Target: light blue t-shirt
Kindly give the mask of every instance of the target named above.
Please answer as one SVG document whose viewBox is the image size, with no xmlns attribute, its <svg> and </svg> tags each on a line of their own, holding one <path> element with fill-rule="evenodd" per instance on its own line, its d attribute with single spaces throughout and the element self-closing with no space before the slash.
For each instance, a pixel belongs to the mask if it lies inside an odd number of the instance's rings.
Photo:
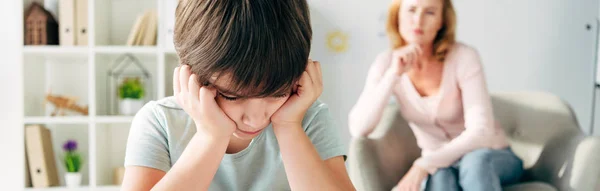
<svg viewBox="0 0 600 191">
<path fill-rule="evenodd" d="M 147 103 L 135 116 L 131 127 L 127 144 L 125 159 L 125 166 L 143 166 L 157 169 L 167 172 L 178 160 L 190 140 L 196 131 L 195 123 L 189 116 L 176 102 L 174 97 L 169 97 L 160 100 Z M 242 190 L 290 190 L 281 155 L 279 145 L 270 124 L 266 129 L 253 139 L 247 148 L 235 154 L 225 154 L 211 183 L 209 190 L 225 190 L 229 191 Z M 346 156 L 347 152 L 326 104 L 316 101 L 307 111 L 303 120 L 302 127 L 323 160 L 338 156 Z"/>
</svg>

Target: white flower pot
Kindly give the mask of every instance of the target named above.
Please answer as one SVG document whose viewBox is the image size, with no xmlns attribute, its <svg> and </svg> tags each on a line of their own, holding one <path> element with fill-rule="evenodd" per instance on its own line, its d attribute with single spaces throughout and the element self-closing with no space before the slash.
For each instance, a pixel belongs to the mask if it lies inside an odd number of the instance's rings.
<svg viewBox="0 0 600 191">
<path fill-rule="evenodd" d="M 65 182 L 67 187 L 71 188 L 76 187 L 80 187 L 81 185 L 82 178 L 82 174 L 78 172 L 74 173 L 70 172 L 67 172 L 65 175 Z"/>
<path fill-rule="evenodd" d="M 133 115 L 137 113 L 143 106 L 144 105 L 144 101 L 140 99 L 133 99 L 125 98 L 127 99 L 122 99 L 119 104 L 120 108 L 120 114 L 125 115 Z"/>
</svg>

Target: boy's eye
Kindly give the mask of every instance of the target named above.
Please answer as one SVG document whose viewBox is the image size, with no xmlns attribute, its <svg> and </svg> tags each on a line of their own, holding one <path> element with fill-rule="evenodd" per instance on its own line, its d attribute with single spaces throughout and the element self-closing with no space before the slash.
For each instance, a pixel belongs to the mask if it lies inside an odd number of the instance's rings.
<svg viewBox="0 0 600 191">
<path fill-rule="evenodd" d="M 233 97 L 227 96 L 219 92 L 218 94 L 220 94 L 218 95 L 229 101 L 234 101 L 238 99 L 237 97 Z"/>
</svg>

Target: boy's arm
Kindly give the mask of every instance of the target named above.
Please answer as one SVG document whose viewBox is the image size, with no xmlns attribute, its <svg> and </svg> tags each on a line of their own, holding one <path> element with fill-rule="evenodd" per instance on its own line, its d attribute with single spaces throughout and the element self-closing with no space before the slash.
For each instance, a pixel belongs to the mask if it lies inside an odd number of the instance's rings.
<svg viewBox="0 0 600 191">
<path fill-rule="evenodd" d="M 177 102 L 182 108 L 196 123 L 196 133 L 189 142 L 178 160 L 169 170 L 170 160 L 166 137 L 167 136 L 158 119 L 160 115 L 156 115 L 151 107 L 147 107 L 139 112 L 134 119 L 128 142 L 126 161 L 126 166 L 143 166 L 154 167 L 169 173 L 163 174 L 144 168 L 131 168 L 126 170 L 124 182 L 128 182 L 122 189 L 127 190 L 148 190 L 153 187 L 153 190 L 208 190 L 211 182 L 225 153 L 229 140 L 235 128 L 235 124 L 218 106 L 214 99 L 216 95 L 215 90 L 204 87 L 200 87 L 197 83 L 197 77 L 189 71 L 189 66 L 182 66 L 174 69 L 174 91 Z"/>
<path fill-rule="evenodd" d="M 206 137 L 200 137 L 197 133 L 188 144 L 181 156 L 168 173 L 154 186 L 153 190 L 208 190 L 211 182 L 216 172 L 223 157 L 229 141 L 225 139 L 217 140 L 211 140 Z"/>
<path fill-rule="evenodd" d="M 278 142 L 287 177 L 292 190 L 354 190 L 347 173 L 342 173 L 345 169 L 342 162 L 336 162 L 335 157 L 343 155 L 340 151 L 342 147 L 337 138 L 337 132 L 333 131 L 332 119 L 328 114 L 328 110 L 323 109 L 315 111 L 307 112 L 315 102 L 322 92 L 323 84 L 320 63 L 309 60 L 306 70 L 302 75 L 299 80 L 297 88 L 293 94 L 289 97 L 285 104 L 276 111 L 271 118 L 272 125 Z M 314 115 L 306 118 L 312 118 L 312 120 L 305 121 L 305 115 Z M 305 123 L 308 124 L 306 130 L 301 125 Z M 322 108 L 317 106 L 314 110 Z M 326 163 L 323 159 L 329 159 Z M 320 111 L 326 111 L 321 114 Z"/>
<path fill-rule="evenodd" d="M 190 141 L 179 159 L 167 173 L 163 171 L 151 168 L 138 166 L 131 166 L 127 167 L 121 190 L 208 190 L 210 184 L 216 172 L 225 152 L 228 143 L 227 140 L 210 140 L 206 138 L 195 135 Z"/>
<path fill-rule="evenodd" d="M 282 125 L 278 127 L 274 126 L 274 130 L 280 147 L 282 158 L 290 186 L 292 190 L 355 190 L 347 174 L 342 155 L 323 161 L 317 152 L 311 141 L 304 131 L 300 124 L 291 124 L 289 125 Z"/>
</svg>

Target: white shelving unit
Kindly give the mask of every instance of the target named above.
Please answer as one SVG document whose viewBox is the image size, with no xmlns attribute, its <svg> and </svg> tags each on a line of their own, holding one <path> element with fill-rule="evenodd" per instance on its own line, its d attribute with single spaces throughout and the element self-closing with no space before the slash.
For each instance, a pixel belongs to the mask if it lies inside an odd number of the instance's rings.
<svg viewBox="0 0 600 191">
<path fill-rule="evenodd" d="M 155 100 L 172 95 L 172 71 L 179 61 L 166 34 L 173 32 L 166 27 L 173 24 L 174 10 L 166 10 L 174 7 L 175 0 L 88 0 L 88 46 L 23 46 L 24 96 L 24 124 L 43 124 L 51 130 L 61 186 L 48 188 L 24 188 L 29 191 L 44 191 L 83 190 L 108 191 L 119 190 L 120 186 L 112 185 L 114 169 L 123 165 L 128 132 L 133 116 L 110 115 L 107 104 L 107 73 L 116 58 L 124 54 L 131 54 L 141 61 L 151 75 L 153 93 L 151 95 Z M 82 169 L 83 177 L 82 187 L 74 189 L 64 188 L 64 168 L 60 160 L 62 143 L 69 139 L 76 139 L 79 143 L 79 149 L 84 160 Z M 149 9 L 155 9 L 158 14 L 157 46 L 139 46 L 135 47 L 125 46 L 126 41 L 137 17 Z M 52 105 L 44 105 L 44 99 L 49 90 L 53 94 L 78 97 L 78 105 L 87 105 L 89 109 L 89 116 L 83 116 L 73 113 L 63 117 L 48 117 Z M 60 0 L 22 0 L 24 9 L 32 2 L 49 5 L 49 10 L 59 22 L 56 9 L 51 8 Z"/>
</svg>

